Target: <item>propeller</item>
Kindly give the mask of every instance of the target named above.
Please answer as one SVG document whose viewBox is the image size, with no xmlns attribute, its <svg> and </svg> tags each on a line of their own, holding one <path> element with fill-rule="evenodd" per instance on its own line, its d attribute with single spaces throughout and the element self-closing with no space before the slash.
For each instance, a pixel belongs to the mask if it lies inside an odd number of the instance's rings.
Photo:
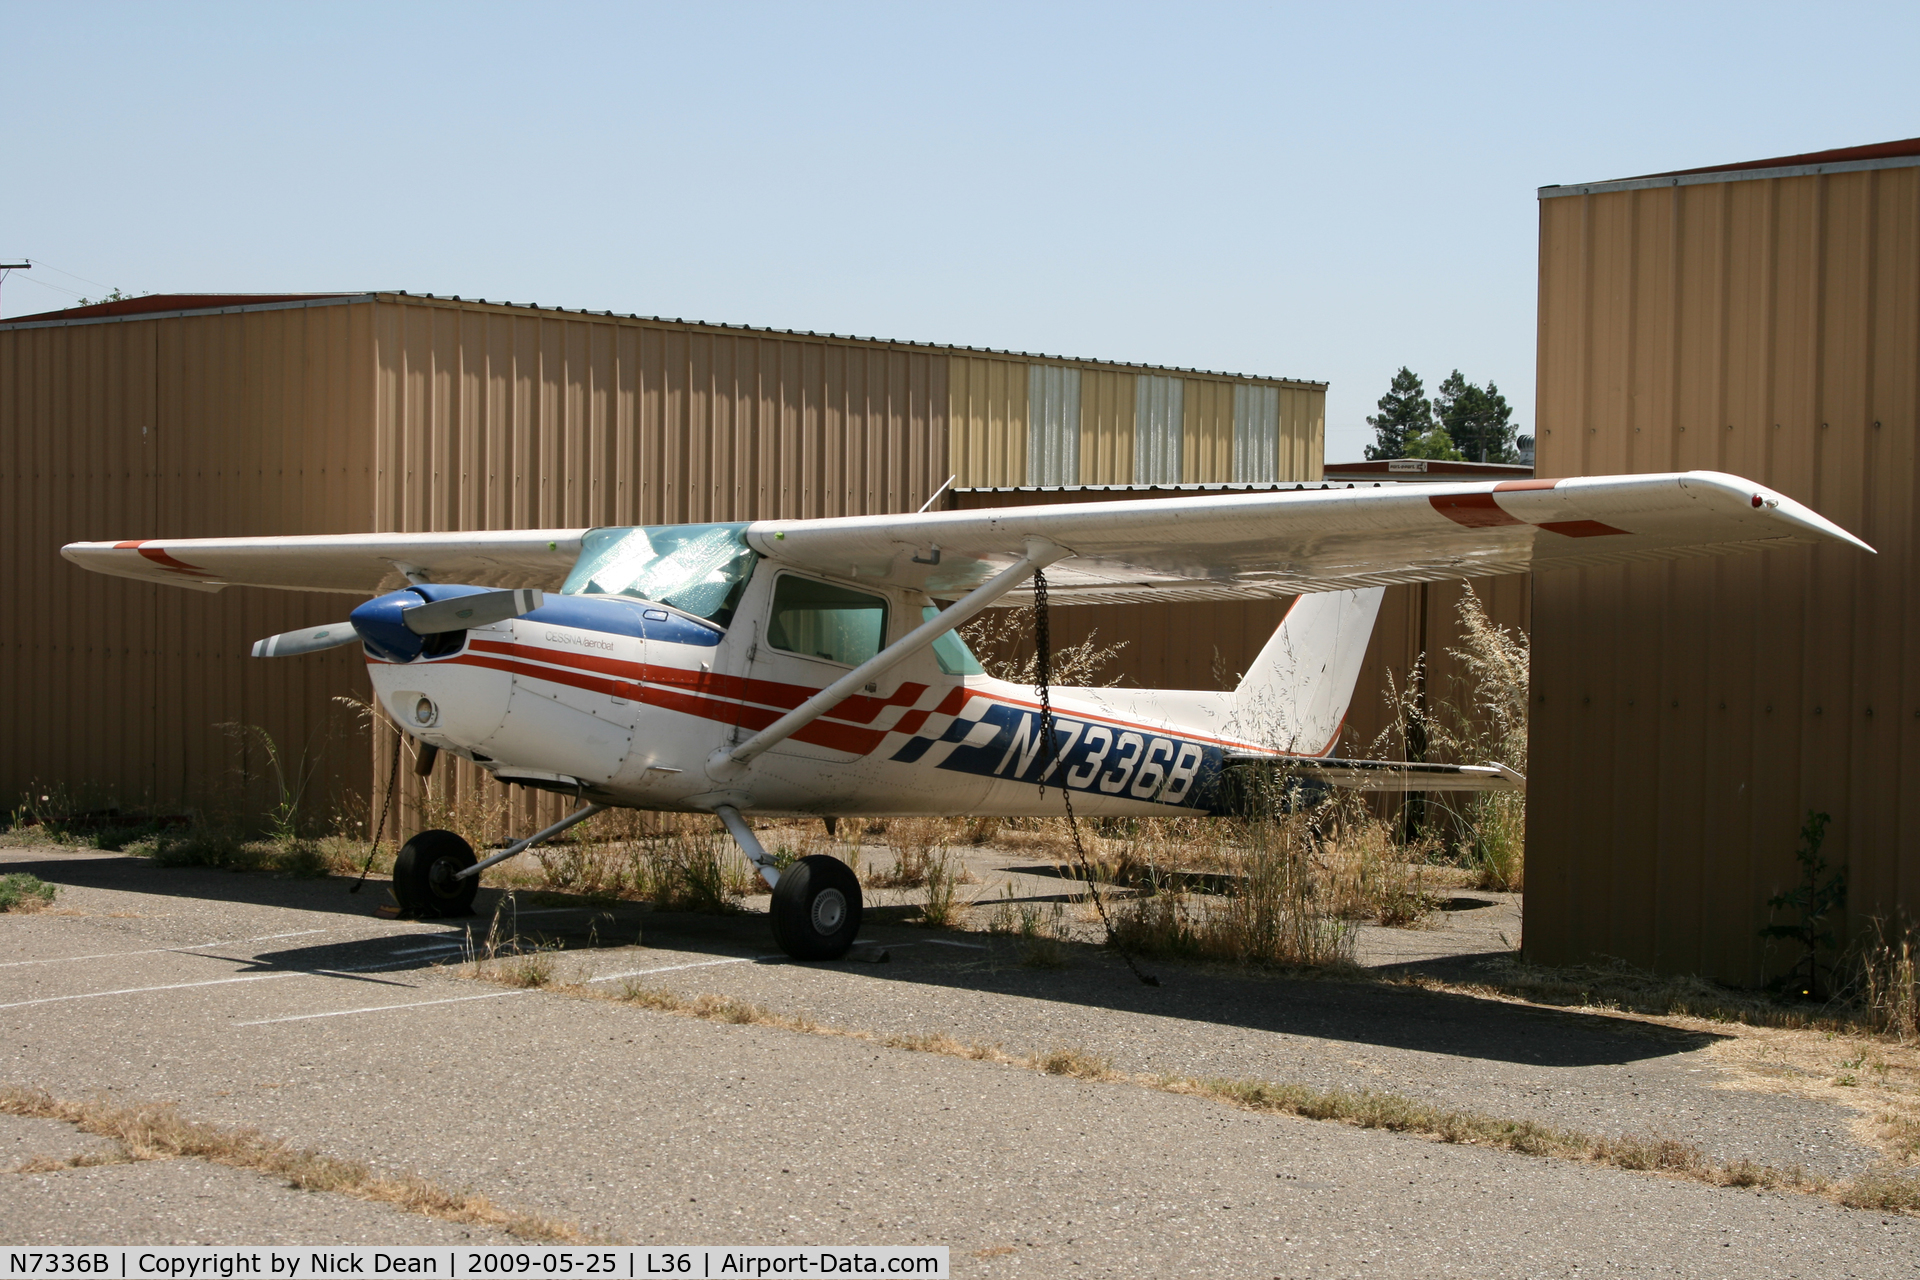
<svg viewBox="0 0 1920 1280">
<path fill-rule="evenodd" d="M 405 609 L 400 617 L 407 629 L 418 635 L 430 635 L 488 625 L 532 612 L 544 604 L 544 593 L 537 589 L 511 589 L 459 596 Z"/>
<path fill-rule="evenodd" d="M 359 636 L 349 621 L 343 621 L 301 630 L 278 634 L 256 642 L 252 649 L 252 656 L 256 658 L 290 656 L 321 651 L 359 640 Z"/>
<path fill-rule="evenodd" d="M 414 635 L 432 635 L 488 625 L 532 612 L 543 606 L 545 593 L 537 589 L 512 589 L 478 592 L 405 607 L 399 613 L 401 623 Z M 275 635 L 254 643 L 251 655 L 258 658 L 292 656 L 321 651 L 359 640 L 361 636 L 350 620 Z"/>
</svg>

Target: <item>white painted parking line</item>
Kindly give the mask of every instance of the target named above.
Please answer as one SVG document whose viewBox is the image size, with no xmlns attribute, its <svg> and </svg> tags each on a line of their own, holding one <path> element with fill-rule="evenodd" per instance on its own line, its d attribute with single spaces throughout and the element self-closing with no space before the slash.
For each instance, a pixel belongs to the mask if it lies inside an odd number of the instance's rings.
<svg viewBox="0 0 1920 1280">
<path fill-rule="evenodd" d="M 389 953 L 390 957 L 405 957 L 439 951 L 456 950 L 463 948 L 466 943 L 462 940 L 450 940 L 425 946 L 396 951 Z"/>
<path fill-rule="evenodd" d="M 342 976 L 391 967 L 394 958 L 389 958 L 363 965 L 315 969 L 281 970 L 270 973 L 242 975 L 228 978 L 64 995 L 0 1004 L 0 1010 L 50 1003 L 133 994 L 139 994 L 299 976 Z"/>
<path fill-rule="evenodd" d="M 115 953 L 99 953 L 87 955 L 0 963 L 0 968 L 83 961 L 88 960 L 137 956 L 167 953 L 188 953 L 209 948 L 289 938 L 328 932 L 325 928 L 231 940 L 217 941 L 180 947 L 157 948 Z"/>
<path fill-rule="evenodd" d="M 657 973 L 741 963 L 747 963 L 786 958 L 783 954 L 749 957 L 741 957 L 666 966 L 616 973 L 588 979 L 589 982 L 602 982 Z"/>
<path fill-rule="evenodd" d="M 0 1009 L 6 1009 L 51 1003 L 114 996 L 268 980 L 298 976 L 310 976 L 308 971 L 280 971 L 272 973 L 247 975 L 228 978 L 66 995 L 0 1004 Z"/>
<path fill-rule="evenodd" d="M 579 907 L 563 907 L 524 909 L 517 912 L 500 908 L 493 915 L 510 919 L 516 916 L 528 916 L 552 914 L 575 913 L 585 911 L 596 911 L 606 914 L 613 914 L 602 908 L 583 906 Z"/>
<path fill-rule="evenodd" d="M 991 948 L 980 944 L 972 944 L 940 939 L 926 939 L 925 941 L 932 945 L 936 945 L 985 951 Z"/>
<path fill-rule="evenodd" d="M 340 1010 L 251 1021 L 233 1024 L 237 1026 L 255 1026 L 296 1021 L 335 1017 L 397 1009 L 405 1009 L 531 994 L 530 990 L 511 990 L 459 997 Z"/>
</svg>

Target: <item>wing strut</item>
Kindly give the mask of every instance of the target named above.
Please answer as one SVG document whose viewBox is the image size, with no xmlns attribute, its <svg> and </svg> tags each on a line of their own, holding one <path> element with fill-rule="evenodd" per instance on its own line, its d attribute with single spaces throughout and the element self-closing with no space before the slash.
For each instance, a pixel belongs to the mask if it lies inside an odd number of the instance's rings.
<svg viewBox="0 0 1920 1280">
<path fill-rule="evenodd" d="M 1074 553 L 1044 538 L 1031 535 L 1023 540 L 1025 552 L 1022 558 L 847 674 L 745 741 L 713 752 L 705 768 L 710 778 L 722 782 L 734 780 L 754 758 L 808 724 L 911 655 L 966 622 L 1045 567 Z"/>
</svg>

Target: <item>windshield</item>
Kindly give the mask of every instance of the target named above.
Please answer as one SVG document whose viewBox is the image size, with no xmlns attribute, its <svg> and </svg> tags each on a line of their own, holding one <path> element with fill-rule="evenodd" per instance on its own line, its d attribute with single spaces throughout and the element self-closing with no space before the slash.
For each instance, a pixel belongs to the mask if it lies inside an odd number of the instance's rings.
<svg viewBox="0 0 1920 1280">
<path fill-rule="evenodd" d="M 563 586 L 563 595 L 615 595 L 667 604 L 686 613 L 727 626 L 757 558 L 744 539 L 745 523 L 592 529 L 583 538 L 583 551 Z"/>
</svg>

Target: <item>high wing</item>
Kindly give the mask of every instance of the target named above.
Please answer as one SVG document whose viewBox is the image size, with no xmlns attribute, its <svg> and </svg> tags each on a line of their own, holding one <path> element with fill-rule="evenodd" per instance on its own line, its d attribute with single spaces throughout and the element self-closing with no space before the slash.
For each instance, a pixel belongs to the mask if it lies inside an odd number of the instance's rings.
<svg viewBox="0 0 1920 1280">
<path fill-rule="evenodd" d="M 1047 571 L 1051 600 L 1058 604 L 1269 597 L 1560 568 L 1588 567 L 1831 541 L 1872 548 L 1798 502 L 1739 477 L 1713 472 L 1448 485 L 1299 488 L 1281 491 L 955 512 L 754 522 L 745 530 L 748 543 L 764 556 L 799 567 L 958 598 L 1021 558 L 1028 538 L 1041 538 L 1068 553 Z M 369 595 L 400 584 L 416 569 L 435 582 L 557 589 L 579 554 L 584 529 L 458 533 L 403 533 L 74 543 L 62 549 L 67 559 L 98 572 L 206 590 L 245 585 Z"/>
<path fill-rule="evenodd" d="M 1872 551 L 1865 543 L 1796 501 L 1738 477 L 1714 471 L 1449 485 L 1299 488 L 1286 491 L 888 516 L 756 522 L 747 530 L 748 543 L 764 555 L 825 572 L 920 588 L 945 599 L 966 592 L 1021 556 L 1024 539 L 1037 536 L 1068 550 L 1070 556 L 1048 569 L 1049 599 L 1056 604 L 1278 597 L 1363 587 L 1643 561 L 1835 541 Z"/>
<path fill-rule="evenodd" d="M 418 570 L 434 581 L 501 587 L 558 588 L 580 553 L 583 529 L 456 533 L 402 533 L 194 539 L 158 539 L 68 544 L 61 552 L 68 560 L 95 572 L 213 592 L 234 584 L 368 596 L 406 584 L 406 572 Z"/>
</svg>

